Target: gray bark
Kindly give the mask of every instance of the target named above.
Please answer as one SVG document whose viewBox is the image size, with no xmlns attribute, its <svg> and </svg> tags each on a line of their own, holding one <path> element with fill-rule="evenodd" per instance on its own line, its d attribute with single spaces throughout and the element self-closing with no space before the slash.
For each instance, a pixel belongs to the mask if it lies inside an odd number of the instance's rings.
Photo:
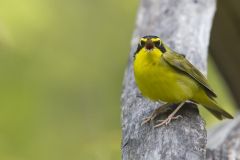
<svg viewBox="0 0 240 160">
<path fill-rule="evenodd" d="M 128 67 L 125 74 L 122 98 L 122 159 L 127 160 L 200 160 L 205 159 L 206 155 L 206 146 L 207 138 L 204 121 L 200 117 L 197 109 L 193 104 L 189 104 L 183 107 L 179 112 L 184 118 L 172 122 L 167 126 L 163 126 L 154 130 L 152 123 L 141 126 L 142 119 L 149 115 L 152 111 L 161 104 L 151 101 L 142 97 L 135 83 L 134 79 L 132 62 L 133 60 L 133 53 L 140 37 L 148 34 L 160 36 L 163 41 L 173 49 L 181 53 L 185 54 L 187 58 L 205 74 L 207 70 L 207 55 L 209 40 L 209 36 L 213 17 L 215 10 L 215 0 L 142 0 L 140 6 L 137 17 L 137 22 L 132 41 L 132 45 Z"/>
<path fill-rule="evenodd" d="M 218 125 L 218 126 L 209 131 L 208 139 L 208 143 L 207 148 L 208 146 L 207 155 L 207 160 L 240 160 L 240 116 L 238 116 L 232 121 L 227 121 Z"/>
</svg>

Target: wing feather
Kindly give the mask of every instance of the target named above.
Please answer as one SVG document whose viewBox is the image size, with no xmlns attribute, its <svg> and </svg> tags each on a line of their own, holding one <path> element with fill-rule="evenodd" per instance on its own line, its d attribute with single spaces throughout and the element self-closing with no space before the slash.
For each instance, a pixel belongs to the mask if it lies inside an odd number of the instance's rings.
<svg viewBox="0 0 240 160">
<path fill-rule="evenodd" d="M 167 52 L 163 54 L 163 59 L 171 66 L 179 71 L 183 72 L 194 80 L 200 84 L 200 85 L 205 91 L 208 96 L 213 99 L 215 97 L 217 97 L 213 90 L 209 85 L 207 81 L 207 80 L 203 74 L 188 61 L 183 55 L 173 52 Z"/>
</svg>

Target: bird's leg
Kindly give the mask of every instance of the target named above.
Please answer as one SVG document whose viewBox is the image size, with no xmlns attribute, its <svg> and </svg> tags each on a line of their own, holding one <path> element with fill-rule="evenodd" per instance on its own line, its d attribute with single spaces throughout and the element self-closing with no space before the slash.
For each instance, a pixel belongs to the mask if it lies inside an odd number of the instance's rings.
<svg viewBox="0 0 240 160">
<path fill-rule="evenodd" d="M 179 104 L 177 108 L 164 120 L 160 120 L 157 122 L 161 122 L 153 127 L 155 128 L 159 127 L 165 124 L 166 125 L 170 123 L 172 119 L 173 120 L 178 119 L 178 118 L 182 118 L 182 116 L 181 115 L 175 116 L 174 116 L 185 103 L 186 102 L 181 102 L 183 103 Z"/>
<path fill-rule="evenodd" d="M 145 118 L 144 119 L 141 125 L 145 124 L 153 120 L 161 113 L 168 112 L 166 111 L 171 110 L 170 105 L 171 107 L 172 103 L 167 103 L 165 104 L 164 104 L 160 106 L 151 113 L 151 115 Z"/>
</svg>

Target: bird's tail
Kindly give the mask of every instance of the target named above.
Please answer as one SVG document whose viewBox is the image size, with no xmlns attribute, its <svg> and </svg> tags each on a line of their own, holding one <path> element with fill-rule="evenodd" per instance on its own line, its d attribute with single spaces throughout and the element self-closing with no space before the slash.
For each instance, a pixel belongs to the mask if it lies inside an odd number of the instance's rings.
<svg viewBox="0 0 240 160">
<path fill-rule="evenodd" d="M 204 97 L 203 95 L 199 97 L 201 97 L 202 98 L 197 98 L 196 101 L 197 102 L 204 106 L 207 110 L 211 112 L 217 119 L 221 120 L 225 118 L 232 119 L 233 119 L 233 116 L 218 106 L 218 105 L 214 100 L 210 98 L 206 95 L 204 93 Z"/>
<path fill-rule="evenodd" d="M 221 108 L 215 103 L 217 102 L 212 101 L 212 104 L 208 105 L 203 105 L 207 110 L 211 112 L 214 116 L 220 120 L 225 119 L 223 118 L 233 119 L 233 116 Z"/>
</svg>

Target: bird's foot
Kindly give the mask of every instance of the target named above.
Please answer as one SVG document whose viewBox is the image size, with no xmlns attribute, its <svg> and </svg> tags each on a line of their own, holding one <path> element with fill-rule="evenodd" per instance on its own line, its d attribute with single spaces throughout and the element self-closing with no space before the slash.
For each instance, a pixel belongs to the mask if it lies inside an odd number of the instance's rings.
<svg viewBox="0 0 240 160">
<path fill-rule="evenodd" d="M 150 116 L 147 117 L 142 120 L 144 121 L 140 124 L 143 125 L 152 121 L 156 118 L 159 114 L 164 113 L 172 109 L 169 107 L 171 104 L 165 104 L 161 106 L 153 111 Z"/>
<path fill-rule="evenodd" d="M 166 109 L 167 105 L 163 106 L 161 106 L 155 110 L 153 112 L 151 115 L 143 119 L 143 122 L 140 124 L 143 125 L 152 121 L 161 113 L 164 113 L 170 110 L 171 110 L 171 108 L 167 108 Z M 169 107 L 169 104 L 168 105 Z"/>
<path fill-rule="evenodd" d="M 164 120 L 160 120 L 156 121 L 159 123 L 153 127 L 155 128 L 159 127 L 163 125 L 167 125 L 173 120 L 179 119 L 180 118 L 184 118 L 180 115 L 174 116 L 175 115 L 170 115 Z"/>
<path fill-rule="evenodd" d="M 143 125 L 152 121 L 156 118 L 157 114 L 153 113 L 151 115 L 143 119 L 143 122 L 140 124 Z"/>
</svg>

